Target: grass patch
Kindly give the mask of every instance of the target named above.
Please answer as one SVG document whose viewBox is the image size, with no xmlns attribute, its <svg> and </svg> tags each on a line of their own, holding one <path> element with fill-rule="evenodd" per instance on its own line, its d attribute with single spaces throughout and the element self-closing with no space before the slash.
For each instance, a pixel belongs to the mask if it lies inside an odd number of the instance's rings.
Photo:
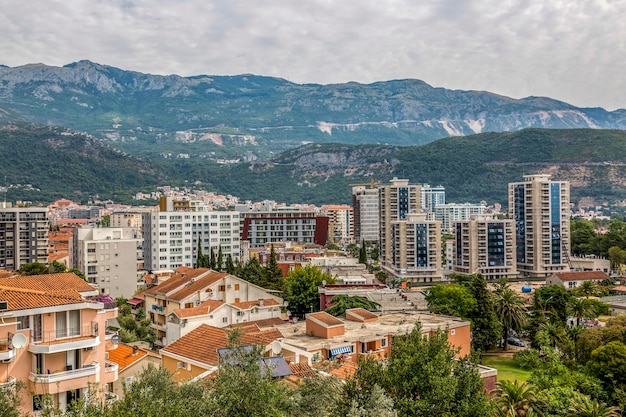
<svg viewBox="0 0 626 417">
<path fill-rule="evenodd" d="M 525 382 L 531 375 L 532 371 L 521 369 L 513 358 L 497 356 L 488 356 L 486 355 L 482 357 L 482 365 L 497 369 L 498 373 L 497 380 L 503 380 Z"/>
</svg>

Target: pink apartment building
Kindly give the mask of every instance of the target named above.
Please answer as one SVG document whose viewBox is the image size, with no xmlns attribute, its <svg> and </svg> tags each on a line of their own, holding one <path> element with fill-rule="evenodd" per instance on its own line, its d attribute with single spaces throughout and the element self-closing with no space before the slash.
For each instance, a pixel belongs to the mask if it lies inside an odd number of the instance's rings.
<svg viewBox="0 0 626 417">
<path fill-rule="evenodd" d="M 32 416 L 41 410 L 44 400 L 52 401 L 53 406 L 63 410 L 73 401 L 79 398 L 101 401 L 106 400 L 109 389 L 118 377 L 118 365 L 107 360 L 107 350 L 116 348 L 117 339 L 112 333 L 106 332 L 107 320 L 117 318 L 117 307 L 97 301 L 98 291 L 73 273 L 63 273 L 32 276 L 17 276 L 0 278 L 0 389 L 22 381 L 26 387 L 21 391 L 22 401 L 21 409 Z"/>
</svg>

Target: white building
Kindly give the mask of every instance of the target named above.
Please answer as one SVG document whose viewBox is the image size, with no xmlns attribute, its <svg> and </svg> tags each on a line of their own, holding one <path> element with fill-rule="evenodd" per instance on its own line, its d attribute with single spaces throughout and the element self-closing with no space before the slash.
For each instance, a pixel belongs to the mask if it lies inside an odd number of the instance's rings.
<svg viewBox="0 0 626 417">
<path fill-rule="evenodd" d="M 432 187 L 428 184 L 422 184 L 421 189 L 421 207 L 422 211 L 427 212 L 435 212 L 436 207 L 445 204 L 445 188 L 441 185 Z"/>
<path fill-rule="evenodd" d="M 483 214 L 487 212 L 487 206 L 483 204 L 476 204 L 466 203 L 462 204 L 450 203 L 439 205 L 435 208 L 435 220 L 441 221 L 443 232 L 454 233 L 453 225 L 455 221 L 460 221 L 469 220 L 472 215 Z"/>
<path fill-rule="evenodd" d="M 181 266 L 191 267 L 196 265 L 198 242 L 200 242 L 202 254 L 209 255 L 212 249 L 216 257 L 221 247 L 224 262 L 229 254 L 233 260 L 239 259 L 240 251 L 240 213 L 233 211 L 212 211 L 201 202 L 189 200 L 173 200 L 169 197 L 162 197 L 159 210 L 143 214 L 144 246 L 144 268 L 148 270 L 174 270 Z"/>
<path fill-rule="evenodd" d="M 88 282 L 97 287 L 102 294 L 109 294 L 114 298 L 121 297 L 128 298 L 133 296 L 138 288 L 138 280 L 141 275 L 139 271 L 139 264 L 141 256 L 140 245 L 141 240 L 136 237 L 133 228 L 75 228 L 70 243 L 70 266 L 83 272 Z"/>
<path fill-rule="evenodd" d="M 379 193 L 378 189 L 366 188 L 362 186 L 352 187 L 352 198 L 354 218 L 354 238 L 357 243 L 364 241 L 371 242 L 379 242 Z"/>
</svg>

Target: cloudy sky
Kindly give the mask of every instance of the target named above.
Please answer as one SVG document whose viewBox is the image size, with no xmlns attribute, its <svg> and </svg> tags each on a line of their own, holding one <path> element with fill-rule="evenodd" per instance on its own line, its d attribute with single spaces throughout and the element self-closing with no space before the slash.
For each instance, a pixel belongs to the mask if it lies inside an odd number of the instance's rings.
<svg viewBox="0 0 626 417">
<path fill-rule="evenodd" d="M 84 59 L 129 70 L 158 74 L 199 75 L 229 75 L 247 73 L 282 77 L 298 83 L 335 83 L 353 81 L 364 83 L 401 78 L 416 78 L 438 87 L 468 90 L 485 90 L 517 98 L 529 96 L 547 96 L 583 107 L 626 108 L 626 0 L 235 0 L 0 0 L 0 64 L 15 66 L 38 62 L 58 66 Z"/>
</svg>

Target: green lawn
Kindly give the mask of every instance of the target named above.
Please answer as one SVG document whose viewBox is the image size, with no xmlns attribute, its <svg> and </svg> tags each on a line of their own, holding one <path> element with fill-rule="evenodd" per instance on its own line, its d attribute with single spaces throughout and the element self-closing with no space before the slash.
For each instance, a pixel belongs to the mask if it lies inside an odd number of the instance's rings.
<svg viewBox="0 0 626 417">
<path fill-rule="evenodd" d="M 483 356 L 482 361 L 482 365 L 494 368 L 498 370 L 498 374 L 497 378 L 500 382 L 502 380 L 507 380 L 511 381 L 516 380 L 520 382 L 525 382 L 530 376 L 532 372 L 529 370 L 520 369 L 514 359 L 506 357 L 494 356 Z"/>
</svg>

